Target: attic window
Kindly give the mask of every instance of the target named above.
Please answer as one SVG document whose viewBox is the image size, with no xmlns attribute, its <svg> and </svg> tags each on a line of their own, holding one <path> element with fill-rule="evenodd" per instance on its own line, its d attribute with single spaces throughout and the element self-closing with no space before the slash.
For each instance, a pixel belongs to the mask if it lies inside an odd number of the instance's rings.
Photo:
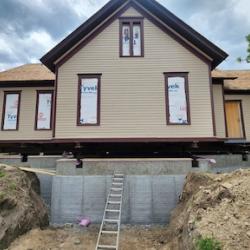
<svg viewBox="0 0 250 250">
<path fill-rule="evenodd" d="M 143 18 L 138 18 L 124 17 L 120 19 L 120 57 L 143 57 L 144 55 L 144 45 Z"/>
</svg>

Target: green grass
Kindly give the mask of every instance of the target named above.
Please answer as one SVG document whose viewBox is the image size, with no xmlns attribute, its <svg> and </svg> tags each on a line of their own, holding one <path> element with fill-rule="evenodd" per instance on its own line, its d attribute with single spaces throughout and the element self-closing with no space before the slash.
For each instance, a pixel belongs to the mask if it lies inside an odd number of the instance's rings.
<svg viewBox="0 0 250 250">
<path fill-rule="evenodd" d="M 11 182 L 8 186 L 8 187 L 11 191 L 16 190 L 17 187 L 15 183 L 13 182 Z"/>
<path fill-rule="evenodd" d="M 0 178 L 1 178 L 5 177 L 5 173 L 4 172 L 0 170 Z"/>
<path fill-rule="evenodd" d="M 4 199 L 5 195 L 3 192 L 0 192 L 0 202 Z"/>
<path fill-rule="evenodd" d="M 222 248 L 220 242 L 213 238 L 207 237 L 203 237 L 205 238 L 201 238 L 197 240 L 196 245 L 196 249 L 199 250 L 221 250 Z"/>
</svg>

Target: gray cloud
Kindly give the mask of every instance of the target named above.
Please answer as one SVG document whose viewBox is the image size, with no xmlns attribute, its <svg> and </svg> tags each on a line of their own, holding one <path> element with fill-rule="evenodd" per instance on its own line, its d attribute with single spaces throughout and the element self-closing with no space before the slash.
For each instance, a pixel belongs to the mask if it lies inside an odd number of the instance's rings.
<svg viewBox="0 0 250 250">
<path fill-rule="evenodd" d="M 20 64 L 37 61 L 41 56 L 72 31 L 109 0 L 34 0 L 30 1 L 24 0 L 1 0 L 0 7 L 0 70 L 6 69 Z M 158 0 L 167 8 L 190 25 L 199 32 L 230 54 L 229 60 L 220 65 L 220 68 L 249 68 L 248 64 L 240 64 L 235 61 L 238 56 L 245 56 L 247 45 L 245 41 L 245 37 L 250 31 L 250 17 L 246 6 L 248 6 L 248 0 L 201 0 Z"/>
<path fill-rule="evenodd" d="M 67 32 L 78 25 L 79 25 L 80 21 L 84 21 L 86 17 L 79 17 L 75 12 L 70 6 L 67 1 L 53 0 L 54 1 L 48 0 L 41 1 L 35 0 L 31 1 L 23 0 L 1 0 L 0 11 L 0 24 L 1 32 L 16 32 L 21 37 L 25 36 L 27 32 L 33 31 L 42 28 L 46 30 L 54 39 L 60 39 Z"/>
<path fill-rule="evenodd" d="M 249 5 L 248 0 L 212 0 L 214 1 L 206 0 L 184 0 L 180 1 L 172 0 L 158 0 L 171 11 L 207 38 L 223 49 L 229 54 L 229 58 L 218 67 L 226 69 L 235 68 L 239 69 L 242 68 L 249 68 L 249 65 L 243 63 L 241 64 L 237 63 L 236 59 L 237 57 L 246 55 L 247 44 L 245 40 L 245 36 L 250 33 L 250 18 L 247 6 Z"/>
</svg>

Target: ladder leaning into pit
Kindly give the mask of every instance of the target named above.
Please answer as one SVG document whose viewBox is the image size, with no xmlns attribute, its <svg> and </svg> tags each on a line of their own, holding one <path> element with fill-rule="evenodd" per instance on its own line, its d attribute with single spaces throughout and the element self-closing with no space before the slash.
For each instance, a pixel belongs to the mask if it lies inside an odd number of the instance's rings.
<svg viewBox="0 0 250 250">
<path fill-rule="evenodd" d="M 119 240 L 121 220 L 121 214 L 123 194 L 124 180 L 124 175 L 119 173 L 114 173 L 112 180 L 112 185 L 107 200 L 101 225 L 97 241 L 96 250 L 114 249 L 118 250 L 119 244 Z"/>
</svg>

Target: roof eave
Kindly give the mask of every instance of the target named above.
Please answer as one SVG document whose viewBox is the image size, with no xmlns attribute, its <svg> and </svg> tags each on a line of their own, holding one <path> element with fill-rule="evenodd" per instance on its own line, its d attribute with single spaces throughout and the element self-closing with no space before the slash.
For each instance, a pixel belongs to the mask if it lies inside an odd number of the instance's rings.
<svg viewBox="0 0 250 250">
<path fill-rule="evenodd" d="M 14 80 L 10 81 L 0 81 L 0 88 L 5 88 L 28 87 L 54 87 L 55 81 L 56 80 Z"/>
</svg>

